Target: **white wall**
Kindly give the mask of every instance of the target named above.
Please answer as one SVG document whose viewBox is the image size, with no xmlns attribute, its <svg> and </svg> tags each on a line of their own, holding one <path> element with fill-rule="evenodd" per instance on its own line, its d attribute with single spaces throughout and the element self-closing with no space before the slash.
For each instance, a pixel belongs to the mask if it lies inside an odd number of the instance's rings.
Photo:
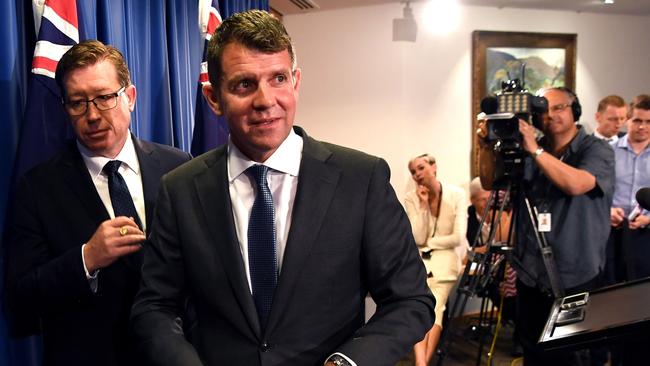
<svg viewBox="0 0 650 366">
<path fill-rule="evenodd" d="M 468 183 L 471 140 L 471 31 L 476 30 L 577 33 L 577 91 L 583 106 L 583 123 L 591 125 L 598 100 L 608 94 L 616 93 L 627 99 L 641 93 L 650 93 L 650 44 L 646 41 L 650 30 L 650 16 L 610 16 L 585 13 L 476 7 L 462 7 L 462 24 L 456 32 L 443 38 L 425 34 L 421 27 L 416 43 L 392 42 L 392 19 L 401 17 L 403 5 L 397 3 L 384 5 L 285 16 L 284 22 L 296 45 L 299 65 L 304 70 L 296 124 L 303 126 L 315 138 L 359 149 L 386 158 L 392 169 L 392 183 L 401 200 L 410 181 L 406 165 L 410 157 L 426 152 L 437 156 L 440 180 L 464 186 Z M 422 2 L 411 4 L 417 19 L 422 8 Z"/>
</svg>

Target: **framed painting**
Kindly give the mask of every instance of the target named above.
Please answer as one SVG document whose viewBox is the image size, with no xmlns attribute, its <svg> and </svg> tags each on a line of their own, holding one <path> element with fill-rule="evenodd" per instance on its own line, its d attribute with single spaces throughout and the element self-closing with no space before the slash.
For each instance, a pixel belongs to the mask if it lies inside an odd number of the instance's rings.
<svg viewBox="0 0 650 366">
<path fill-rule="evenodd" d="M 480 107 L 481 100 L 489 95 L 493 95 L 501 90 L 501 81 L 519 79 L 523 87 L 533 94 L 541 88 L 565 86 L 573 90 L 575 85 L 577 34 L 484 31 L 473 31 L 472 36 L 472 136 L 471 177 L 478 176 L 478 156 L 477 141 L 475 133 L 477 126 L 476 116 L 481 112 Z M 525 73 L 522 81 L 522 67 L 525 63 Z"/>
</svg>

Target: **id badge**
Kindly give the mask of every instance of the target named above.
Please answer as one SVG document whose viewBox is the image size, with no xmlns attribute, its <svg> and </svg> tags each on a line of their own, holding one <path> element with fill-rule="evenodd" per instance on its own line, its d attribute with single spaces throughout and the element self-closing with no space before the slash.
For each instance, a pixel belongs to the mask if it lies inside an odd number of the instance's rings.
<svg viewBox="0 0 650 366">
<path fill-rule="evenodd" d="M 541 232 L 550 232 L 551 230 L 551 214 L 549 213 L 539 213 L 538 216 L 538 231 Z"/>
</svg>

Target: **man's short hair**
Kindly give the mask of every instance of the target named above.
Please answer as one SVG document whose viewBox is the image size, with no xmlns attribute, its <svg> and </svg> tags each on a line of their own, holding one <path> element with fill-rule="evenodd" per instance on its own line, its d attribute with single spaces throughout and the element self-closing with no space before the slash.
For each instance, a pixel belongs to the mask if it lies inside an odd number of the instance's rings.
<svg viewBox="0 0 650 366">
<path fill-rule="evenodd" d="M 538 90 L 536 94 L 538 96 L 543 96 L 549 92 L 552 91 L 559 91 L 563 93 L 570 99 L 571 104 L 578 99 L 576 95 L 572 90 L 566 87 L 546 87 Z"/>
<path fill-rule="evenodd" d="M 637 96 L 633 99 L 632 109 L 637 109 L 650 110 L 650 95 L 642 94 Z"/>
<path fill-rule="evenodd" d="M 278 19 L 266 11 L 258 10 L 251 10 L 237 13 L 226 19 L 217 29 L 209 42 L 207 59 L 209 79 L 214 88 L 218 88 L 222 74 L 222 55 L 227 44 L 238 43 L 249 49 L 266 53 L 275 53 L 287 50 L 291 60 L 293 70 L 295 70 L 297 62 L 293 45 L 286 29 Z"/>
<path fill-rule="evenodd" d="M 116 48 L 110 45 L 106 45 L 98 40 L 86 40 L 75 45 L 66 52 L 61 58 L 57 65 L 55 77 L 56 82 L 63 93 L 65 93 L 64 84 L 64 80 L 67 74 L 74 70 L 83 68 L 94 65 L 105 60 L 111 62 L 115 67 L 120 85 L 124 87 L 131 84 L 130 75 L 127 64 L 121 52 Z"/>
<path fill-rule="evenodd" d="M 625 102 L 623 98 L 617 95 L 609 95 L 600 100 L 600 101 L 598 105 L 598 112 L 604 112 L 607 108 L 610 105 L 617 108 L 625 107 L 626 106 Z"/>
</svg>

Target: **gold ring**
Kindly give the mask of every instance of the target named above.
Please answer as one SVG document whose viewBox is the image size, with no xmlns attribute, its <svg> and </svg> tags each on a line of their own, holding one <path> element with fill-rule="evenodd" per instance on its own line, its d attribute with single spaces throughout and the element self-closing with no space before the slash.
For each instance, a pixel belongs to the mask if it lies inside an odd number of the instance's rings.
<svg viewBox="0 0 650 366">
<path fill-rule="evenodd" d="M 128 234 L 128 227 L 126 226 L 124 226 L 119 229 L 119 232 L 121 236 L 126 236 L 124 235 Z"/>
</svg>

